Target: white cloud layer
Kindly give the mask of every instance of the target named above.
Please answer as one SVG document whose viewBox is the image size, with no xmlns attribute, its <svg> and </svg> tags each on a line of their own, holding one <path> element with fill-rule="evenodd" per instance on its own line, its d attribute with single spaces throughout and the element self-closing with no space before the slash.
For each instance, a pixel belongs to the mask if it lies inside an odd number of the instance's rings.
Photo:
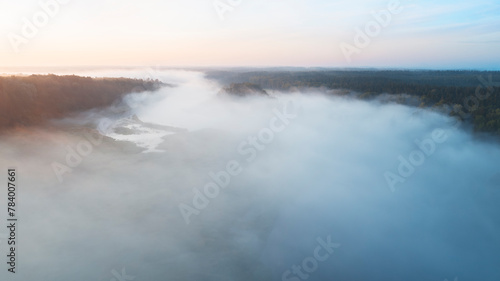
<svg viewBox="0 0 500 281">
<path fill-rule="evenodd" d="M 341 244 L 306 280 L 442 280 L 456 276 L 461 280 L 499 280 L 498 262 L 500 223 L 499 217 L 500 183 L 498 163 L 500 152 L 498 144 L 479 141 L 466 132 L 452 128 L 453 120 L 436 113 L 398 105 L 338 98 L 313 90 L 305 94 L 289 93 L 272 93 L 275 98 L 226 99 L 216 96 L 219 85 L 204 79 L 200 73 L 168 71 L 157 71 L 157 75 L 162 81 L 179 83 L 176 88 L 165 88 L 153 94 L 134 109 L 143 121 L 189 129 L 165 137 L 158 153 L 138 153 L 132 144 L 103 141 L 59 182 L 50 164 L 55 161 L 63 163 L 68 154 L 66 146 L 74 147 L 85 138 L 81 133 L 36 130 L 18 135 L 4 136 L 0 139 L 1 167 L 16 166 L 19 172 L 19 268 L 13 280 L 72 280 L 77 281 L 110 280 L 123 270 L 138 280 L 282 280 L 282 274 L 312 255 L 320 238 Z M 410 153 L 418 149 L 414 139 L 428 139 L 436 129 L 443 129 L 447 136 L 404 183 L 398 183 L 392 193 L 384 177 L 387 170 L 398 174 L 399 156 L 408 159 Z M 193 207 L 194 189 L 203 192 L 204 186 L 214 181 L 209 174 L 223 171 L 229 161 L 238 161 L 242 171 L 203 208 L 186 223 L 179 209 L 181 203 Z M 288 104 L 294 104 L 288 110 L 296 116 L 267 143 L 259 142 L 261 150 L 254 146 L 255 157 L 237 151 L 243 142 L 247 152 L 251 150 L 249 138 L 260 134 Z M 144 77 L 143 71 L 134 71 L 119 75 Z M 0 278 L 13 277 L 2 269 Z"/>
</svg>

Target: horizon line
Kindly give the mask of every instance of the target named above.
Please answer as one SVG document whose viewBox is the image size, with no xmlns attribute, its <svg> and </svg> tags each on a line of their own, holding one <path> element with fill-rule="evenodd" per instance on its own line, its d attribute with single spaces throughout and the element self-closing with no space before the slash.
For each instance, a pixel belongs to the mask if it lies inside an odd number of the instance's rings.
<svg viewBox="0 0 500 281">
<path fill-rule="evenodd" d="M 371 66 L 353 67 L 331 66 L 292 66 L 294 65 L 286 66 L 247 66 L 243 65 L 237 66 L 219 66 L 215 65 L 209 66 L 191 66 L 169 65 L 68 65 L 64 66 L 60 65 L 54 65 L 50 66 L 0 66 L 0 72 L 9 69 L 62 69 L 66 68 L 81 69 L 89 69 L 93 68 L 100 69 L 112 68 L 123 69 L 148 68 L 165 69 L 195 69 L 199 70 L 206 69 L 259 69 L 263 70 L 270 69 L 283 69 L 312 70 L 316 69 L 325 70 L 347 70 L 345 71 L 354 70 L 352 71 L 361 70 L 371 70 L 394 71 L 483 71 L 496 72 L 500 71 L 500 68 L 479 68 L 475 67 L 467 68 L 449 68 L 445 67 L 441 68 L 437 67 L 433 68 L 407 67 L 383 67 Z"/>
</svg>

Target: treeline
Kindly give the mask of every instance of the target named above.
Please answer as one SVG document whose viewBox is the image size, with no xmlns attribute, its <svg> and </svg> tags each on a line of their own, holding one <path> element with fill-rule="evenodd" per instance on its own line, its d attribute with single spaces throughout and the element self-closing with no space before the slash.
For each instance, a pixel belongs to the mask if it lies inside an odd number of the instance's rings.
<svg viewBox="0 0 500 281">
<path fill-rule="evenodd" d="M 0 77 L 0 130 L 20 126 L 38 125 L 52 118 L 60 118 L 70 113 L 74 113 L 96 108 L 100 108 L 108 106 L 119 100 L 128 93 L 154 90 L 166 85 L 157 80 L 146 80 L 119 78 L 95 78 L 74 76 L 40 75 L 32 75 L 30 76 L 20 76 Z"/>
<path fill-rule="evenodd" d="M 392 70 L 383 71 L 371 70 L 325 70 L 321 71 L 259 71 L 245 72 L 211 71 L 207 72 L 207 78 L 215 79 L 225 84 L 236 83 L 250 83 L 257 84 L 266 89 L 279 90 L 290 90 L 294 88 L 324 87 L 331 89 L 338 89 L 360 93 L 359 97 L 365 99 L 374 98 L 383 93 L 393 95 L 406 94 L 418 98 L 421 107 L 446 106 L 452 110 L 451 114 L 472 123 L 476 131 L 500 134 L 500 76 L 500 72 L 490 71 L 414 71 Z M 477 98 L 476 92 L 480 98 Z"/>
<path fill-rule="evenodd" d="M 268 94 L 260 85 L 251 83 L 233 83 L 229 85 L 222 88 L 219 94 L 226 95 L 236 96 L 240 97 L 249 96 L 268 96 Z"/>
</svg>

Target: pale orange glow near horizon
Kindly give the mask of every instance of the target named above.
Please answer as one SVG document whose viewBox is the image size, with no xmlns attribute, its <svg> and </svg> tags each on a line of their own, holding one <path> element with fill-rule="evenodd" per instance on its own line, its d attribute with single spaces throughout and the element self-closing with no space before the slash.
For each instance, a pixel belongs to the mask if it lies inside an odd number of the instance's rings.
<svg viewBox="0 0 500 281">
<path fill-rule="evenodd" d="M 27 66 L 109 65 L 222 66 L 392 67 L 411 68 L 473 68 L 496 69 L 500 64 L 498 28 L 500 24 L 498 2 L 486 0 L 473 4 L 462 1 L 435 4 L 431 1 L 411 2 L 407 0 L 371 1 L 328 1 L 324 0 L 306 1 L 244 1 L 228 10 L 218 11 L 211 1 L 188 0 L 183 2 L 146 0 L 142 2 L 110 0 L 81 2 L 66 0 L 29 0 L 22 3 L 2 3 L 0 7 L 10 13 L 1 19 L 0 66 L 6 67 Z M 356 45 L 358 30 L 368 34 L 367 27 L 374 22 L 381 28 L 371 36 L 366 46 Z M 399 10 L 387 14 L 388 8 L 395 1 Z M 377 13 L 390 15 L 386 23 L 376 17 Z M 350 45 L 355 50 L 347 55 L 341 44 Z M 487 12 L 478 13 L 486 3 L 492 8 Z M 47 21 L 36 25 L 37 21 Z"/>
</svg>

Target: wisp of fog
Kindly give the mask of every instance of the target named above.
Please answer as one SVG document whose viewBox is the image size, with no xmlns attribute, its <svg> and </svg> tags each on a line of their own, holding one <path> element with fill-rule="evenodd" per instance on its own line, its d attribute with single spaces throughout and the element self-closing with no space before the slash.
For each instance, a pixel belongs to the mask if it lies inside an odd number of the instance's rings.
<svg viewBox="0 0 500 281">
<path fill-rule="evenodd" d="M 80 123 L 89 123 L 106 136 L 101 139 L 95 131 L 78 130 L 75 120 L 65 120 L 62 129 L 36 129 L 4 136 L 0 139 L 1 160 L 19 170 L 18 218 L 19 262 L 15 280 L 55 280 L 91 281 L 106 280 L 318 280 L 390 280 L 441 281 L 459 276 L 461 280 L 500 280 L 499 260 L 500 244 L 500 191 L 499 144 L 476 139 L 453 119 L 437 112 L 398 104 L 341 97 L 313 89 L 296 92 L 269 92 L 271 97 L 257 96 L 238 98 L 220 94 L 221 85 L 205 78 L 204 73 L 184 70 L 116 70 L 76 72 L 80 75 L 158 79 L 173 86 L 150 92 L 129 94 L 116 108 L 126 105 L 129 111 L 125 115 L 112 108 L 88 112 L 77 117 Z M 7 272 L 2 270 L 0 280 L 7 280 Z M 2 247 L 8 247 L 3 238 Z"/>
</svg>

